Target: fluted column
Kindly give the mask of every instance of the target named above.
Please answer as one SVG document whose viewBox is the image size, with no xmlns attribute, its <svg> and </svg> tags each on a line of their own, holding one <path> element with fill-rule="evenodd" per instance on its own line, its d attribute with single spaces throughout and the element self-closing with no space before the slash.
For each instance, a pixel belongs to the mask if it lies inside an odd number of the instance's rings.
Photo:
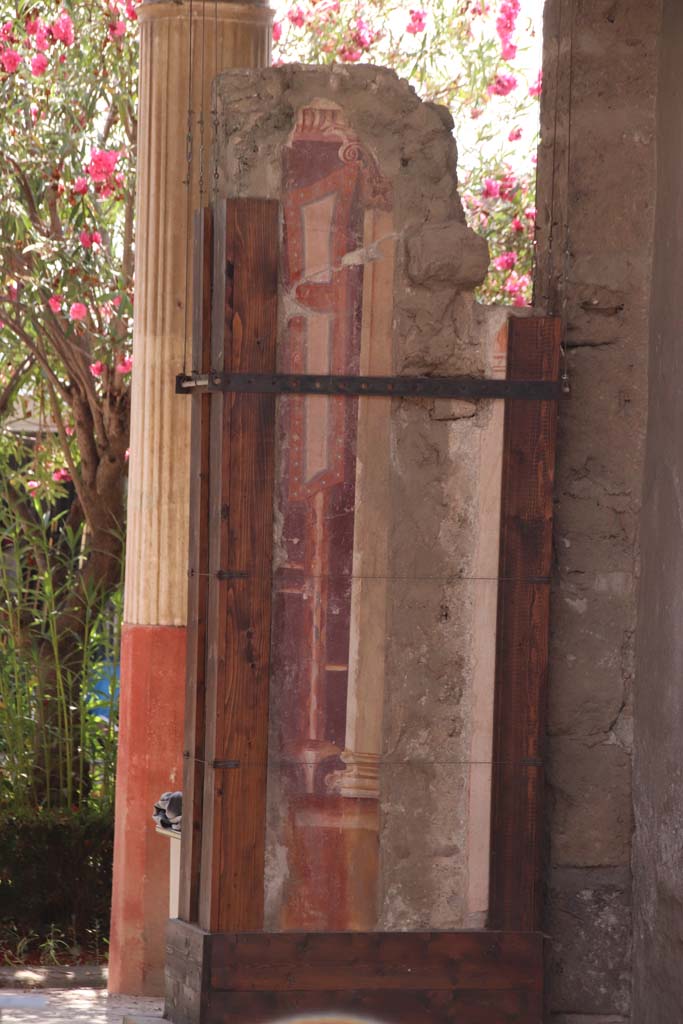
<svg viewBox="0 0 683 1024">
<path fill-rule="evenodd" d="M 155 994 L 163 990 L 164 931 L 168 912 L 168 841 L 155 833 L 151 820 L 152 803 L 162 791 L 181 787 L 186 621 L 190 404 L 174 392 L 174 376 L 190 363 L 190 297 L 186 285 L 191 244 L 187 229 L 186 152 L 189 96 L 194 110 L 192 130 L 191 210 L 210 200 L 213 181 L 211 83 L 216 73 L 228 68 L 265 66 L 269 63 L 272 12 L 266 0 L 167 3 L 148 0 L 139 9 L 141 28 L 139 119 L 138 123 L 135 330 L 125 600 L 121 664 L 121 702 L 109 987 L 112 992 Z"/>
</svg>

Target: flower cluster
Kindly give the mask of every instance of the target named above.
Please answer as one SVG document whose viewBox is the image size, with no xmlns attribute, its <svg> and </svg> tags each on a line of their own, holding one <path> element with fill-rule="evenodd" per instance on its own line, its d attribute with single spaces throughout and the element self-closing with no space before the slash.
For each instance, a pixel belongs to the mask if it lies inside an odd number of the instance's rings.
<svg viewBox="0 0 683 1024">
<path fill-rule="evenodd" d="M 491 273 L 478 295 L 484 300 L 520 304 L 530 300 L 534 223 L 524 212 L 533 206 L 534 188 L 533 150 L 536 144 L 533 117 L 540 81 L 527 88 L 531 44 L 528 0 L 470 0 L 461 4 L 417 6 L 416 0 L 373 0 L 373 4 L 362 4 L 357 0 L 271 0 L 277 11 L 273 30 L 276 64 L 290 59 L 307 63 L 339 61 L 349 63 L 365 61 L 394 68 L 398 74 L 408 78 L 423 98 L 449 104 L 455 121 L 459 147 L 459 172 L 463 202 L 470 224 L 487 237 L 492 257 Z"/>
<path fill-rule="evenodd" d="M 7 75 L 14 75 L 24 63 L 34 77 L 42 77 L 49 68 L 49 60 L 47 53 L 60 43 L 63 49 L 73 46 L 75 37 L 72 17 L 63 7 L 50 23 L 39 17 L 28 17 L 22 26 L 6 21 L 0 30 L 0 64 Z M 64 53 L 60 52 L 57 57 L 58 61 L 63 63 L 65 59 Z"/>
</svg>

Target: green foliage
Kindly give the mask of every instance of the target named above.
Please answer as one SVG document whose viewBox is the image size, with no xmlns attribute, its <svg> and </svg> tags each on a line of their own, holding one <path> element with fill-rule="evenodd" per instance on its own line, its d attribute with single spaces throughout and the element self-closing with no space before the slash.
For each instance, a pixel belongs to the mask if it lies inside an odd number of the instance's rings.
<svg viewBox="0 0 683 1024">
<path fill-rule="evenodd" d="M 49 964 L 72 958 L 78 947 L 102 956 L 105 951 L 111 896 L 111 873 L 113 853 L 113 813 L 110 808 L 75 813 L 47 811 L 27 813 L 0 811 L 0 949 L 4 949 L 6 960 L 15 963 L 31 960 Z"/>
<path fill-rule="evenodd" d="M 84 543 L 83 521 L 70 522 L 71 499 L 50 480 L 38 453 L 29 454 L 25 441 L 0 435 L 0 580 L 0 807 L 60 806 L 68 808 L 87 799 L 109 806 L 113 800 L 117 714 L 117 680 L 113 670 L 118 658 L 122 589 L 115 589 L 103 604 L 96 585 L 79 579 Z M 60 612 L 79 585 L 84 597 L 82 612 L 71 624 L 60 625 Z M 45 685 L 45 664 L 55 667 L 55 686 Z M 56 773 L 57 785 L 48 787 L 39 772 Z M 39 480 L 44 479 L 32 493 L 26 491 L 26 482 Z"/>
<path fill-rule="evenodd" d="M 135 0 L 112 0 L 108 3 L 0 0 L 0 191 L 0 481 L 0 603 L 0 802 L 14 806 L 63 807 L 112 799 L 116 720 L 113 681 L 108 698 L 112 714 L 104 718 L 92 685 L 107 663 L 116 662 L 120 611 L 130 404 L 133 279 L 137 56 Z"/>
</svg>

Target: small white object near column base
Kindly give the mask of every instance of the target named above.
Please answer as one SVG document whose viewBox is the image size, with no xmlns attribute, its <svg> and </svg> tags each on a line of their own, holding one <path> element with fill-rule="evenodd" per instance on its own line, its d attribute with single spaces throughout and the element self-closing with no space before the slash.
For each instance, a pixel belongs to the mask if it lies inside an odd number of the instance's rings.
<svg viewBox="0 0 683 1024">
<path fill-rule="evenodd" d="M 156 827 L 156 832 L 167 837 L 171 840 L 169 855 L 170 856 L 169 869 L 169 918 L 178 918 L 179 904 L 180 866 L 181 835 L 180 832 L 167 828 Z"/>
</svg>

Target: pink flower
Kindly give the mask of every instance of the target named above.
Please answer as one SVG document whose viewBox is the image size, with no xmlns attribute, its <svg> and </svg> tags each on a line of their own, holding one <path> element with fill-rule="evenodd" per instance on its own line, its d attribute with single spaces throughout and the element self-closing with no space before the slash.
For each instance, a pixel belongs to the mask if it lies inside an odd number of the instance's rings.
<svg viewBox="0 0 683 1024">
<path fill-rule="evenodd" d="M 35 125 L 37 122 L 39 115 L 39 107 L 34 103 L 30 105 L 29 110 L 32 122 Z"/>
<path fill-rule="evenodd" d="M 524 232 L 524 226 L 518 217 L 514 217 L 511 223 L 511 229 L 516 232 Z"/>
<path fill-rule="evenodd" d="M 375 37 L 375 33 L 362 18 L 358 18 L 356 22 L 356 29 L 353 38 L 358 47 L 362 49 L 368 49 L 374 41 Z"/>
<path fill-rule="evenodd" d="M 496 198 L 500 196 L 500 183 L 494 179 L 488 178 L 484 178 L 484 187 L 482 190 L 482 196 L 489 198 Z"/>
<path fill-rule="evenodd" d="M 52 478 L 54 482 L 63 483 L 70 482 L 72 479 L 71 475 L 67 469 L 62 467 L 56 470 L 52 474 Z"/>
<path fill-rule="evenodd" d="M 117 296 L 112 300 L 112 304 L 116 309 L 120 306 L 122 299 L 121 301 L 121 296 Z"/>
<path fill-rule="evenodd" d="M 35 35 L 41 20 L 38 18 L 32 19 L 27 17 L 25 24 L 25 28 L 27 35 Z M 0 30 L 0 35 L 3 35 L 3 30 Z"/>
<path fill-rule="evenodd" d="M 302 27 L 305 23 L 305 16 L 301 7 L 297 5 L 289 10 L 287 14 L 288 19 L 295 27 Z"/>
<path fill-rule="evenodd" d="M 523 295 L 518 293 L 514 296 L 513 301 L 513 306 L 520 307 L 526 306 L 528 304 L 527 301 Z"/>
<path fill-rule="evenodd" d="M 120 156 L 120 151 L 116 150 L 103 150 L 92 148 L 90 156 L 90 160 L 86 168 L 86 173 L 96 182 L 106 182 L 109 177 L 114 171 L 117 162 Z"/>
<path fill-rule="evenodd" d="M 100 247 L 102 242 L 102 237 L 99 231 L 94 231 L 91 235 L 91 243 L 94 249 L 95 246 Z"/>
<path fill-rule="evenodd" d="M 508 251 L 501 254 L 493 260 L 493 264 L 496 269 L 502 271 L 512 270 L 516 264 L 517 260 L 517 254 L 511 251 Z"/>
<path fill-rule="evenodd" d="M 513 270 L 507 279 L 504 285 L 504 290 L 510 294 L 516 295 L 526 289 L 530 284 L 530 279 L 529 275 L 519 275 Z"/>
<path fill-rule="evenodd" d="M 525 218 L 531 221 L 535 221 L 537 213 L 536 206 L 530 206 L 525 209 L 524 214 Z"/>
<path fill-rule="evenodd" d="M 407 33 L 415 35 L 425 30 L 426 26 L 427 12 L 424 10 L 414 10 L 410 9 L 410 20 L 406 30 Z"/>
<path fill-rule="evenodd" d="M 509 169 L 500 179 L 500 197 L 504 199 L 510 199 L 518 183 L 514 174 Z"/>
<path fill-rule="evenodd" d="M 71 46 L 74 41 L 74 34 L 73 23 L 71 18 L 66 10 L 62 9 L 58 16 L 52 24 L 50 30 L 54 38 L 60 41 L 67 46 Z"/>
<path fill-rule="evenodd" d="M 508 136 L 508 141 L 512 142 L 517 141 L 521 138 L 522 134 L 522 130 L 519 126 L 511 130 Z"/>
<path fill-rule="evenodd" d="M 29 480 L 26 485 L 28 491 L 32 493 L 40 487 L 40 482 L 35 480 Z"/>
<path fill-rule="evenodd" d="M 18 52 L 12 49 L 6 49 L 0 57 L 3 68 L 6 73 L 14 73 L 21 64 L 21 58 Z"/>
<path fill-rule="evenodd" d="M 129 19 L 133 21 L 137 20 L 137 14 L 135 10 L 134 4 L 132 0 L 128 0 L 125 6 L 125 11 L 126 15 Z"/>
<path fill-rule="evenodd" d="M 75 181 L 72 187 L 74 194 L 81 195 L 85 195 L 88 190 L 88 185 L 86 177 L 79 176 Z"/>
<path fill-rule="evenodd" d="M 516 56 L 517 50 L 517 46 L 507 39 L 503 43 L 501 53 L 502 59 L 505 61 L 512 61 Z"/>
<path fill-rule="evenodd" d="M 84 229 L 79 233 L 79 239 L 84 248 L 88 249 L 91 248 L 93 239 L 91 233 Z"/>
<path fill-rule="evenodd" d="M 52 295 L 48 301 L 48 305 L 52 312 L 56 314 L 60 312 L 62 307 L 62 298 L 57 295 Z"/>
<path fill-rule="evenodd" d="M 510 74 L 502 74 L 500 73 L 496 75 L 493 83 L 489 84 L 486 91 L 491 95 L 506 96 L 517 87 L 517 80 L 515 76 Z"/>
<path fill-rule="evenodd" d="M 272 38 L 275 43 L 279 42 L 282 36 L 282 23 L 279 21 L 274 21 L 272 28 Z"/>
<path fill-rule="evenodd" d="M 42 23 L 39 18 L 35 36 L 35 45 L 37 50 L 44 51 L 49 48 L 50 42 L 47 26 Z"/>
<path fill-rule="evenodd" d="M 70 425 L 66 425 L 65 428 L 65 432 L 67 436 L 73 436 L 75 432 L 75 428 L 74 427 Z"/>
<path fill-rule="evenodd" d="M 70 306 L 69 313 L 69 318 L 73 321 L 81 321 L 87 318 L 87 308 L 83 303 L 75 302 Z"/>
<path fill-rule="evenodd" d="M 104 369 L 104 364 L 99 360 L 92 363 L 89 367 L 91 373 L 93 377 L 99 378 L 102 374 Z"/>
<path fill-rule="evenodd" d="M 349 62 L 358 62 L 362 56 L 362 51 L 359 49 L 354 49 L 344 46 L 339 52 L 339 56 L 342 61 Z"/>
<path fill-rule="evenodd" d="M 13 24 L 11 21 L 7 21 L 0 26 L 0 39 L 7 41 L 13 36 Z"/>
<path fill-rule="evenodd" d="M 534 84 L 530 86 L 528 91 L 530 96 L 535 97 L 540 95 L 542 91 L 542 70 L 539 70 L 536 80 Z"/>
<path fill-rule="evenodd" d="M 124 356 L 115 368 L 116 373 L 123 375 L 127 374 L 131 372 L 133 367 L 133 362 L 132 357 Z"/>
<path fill-rule="evenodd" d="M 110 39 L 121 38 L 126 32 L 126 25 L 124 20 L 118 20 L 110 25 L 109 26 L 108 32 Z"/>
<path fill-rule="evenodd" d="M 483 111 L 481 108 L 471 108 L 470 115 L 471 119 L 478 119 L 482 115 Z"/>
<path fill-rule="evenodd" d="M 31 70 L 33 75 L 37 77 L 41 76 L 46 70 L 48 66 L 48 61 L 43 53 L 37 53 L 31 60 Z"/>
</svg>

